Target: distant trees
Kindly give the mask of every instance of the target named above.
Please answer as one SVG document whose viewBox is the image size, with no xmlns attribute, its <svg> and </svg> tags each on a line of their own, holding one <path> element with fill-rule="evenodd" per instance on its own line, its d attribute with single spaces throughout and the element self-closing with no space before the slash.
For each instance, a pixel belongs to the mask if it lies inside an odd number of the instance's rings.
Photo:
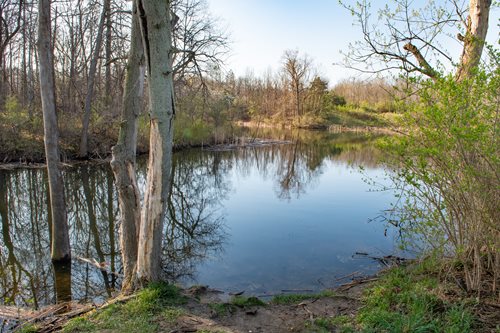
<svg viewBox="0 0 500 333">
<path fill-rule="evenodd" d="M 80 143 L 80 149 L 79 156 L 84 159 L 88 154 L 88 130 L 90 119 L 92 101 L 94 97 L 94 84 L 96 76 L 97 65 L 101 51 L 105 24 L 107 20 L 109 26 L 111 23 L 110 0 L 103 0 L 103 6 L 99 21 L 95 43 L 93 46 L 93 52 L 90 61 L 90 66 L 88 71 L 87 90 L 84 105 L 82 124 L 82 131 Z M 110 47 L 111 40 L 110 31 L 108 31 L 108 36 L 107 47 Z M 108 68 L 106 75 L 106 79 L 109 79 L 110 73 Z M 109 89 L 109 81 L 105 84 L 107 93 Z M 109 58 L 110 49 L 107 49 L 107 54 Z"/>
<path fill-rule="evenodd" d="M 305 111 L 317 114 L 321 113 L 324 109 L 325 99 L 328 94 L 328 82 L 317 75 L 311 82 L 308 88 L 308 92 L 305 101 L 305 108 L 304 106 Z"/>
<path fill-rule="evenodd" d="M 24 0 L 20 0 L 16 2 L 8 0 L 1 0 L 0 3 L 0 80 L 0 111 L 3 107 L 6 87 L 5 86 L 7 82 L 7 71 L 5 70 L 6 64 L 5 54 L 8 46 L 11 41 L 21 29 L 24 22 L 23 21 Z"/>
<path fill-rule="evenodd" d="M 295 99 L 295 116 L 302 116 L 302 93 L 305 89 L 305 85 L 308 79 L 308 75 L 310 74 L 311 66 L 311 60 L 307 56 L 299 57 L 298 51 L 286 50 L 283 56 L 284 64 L 283 64 L 285 72 Z"/>
</svg>

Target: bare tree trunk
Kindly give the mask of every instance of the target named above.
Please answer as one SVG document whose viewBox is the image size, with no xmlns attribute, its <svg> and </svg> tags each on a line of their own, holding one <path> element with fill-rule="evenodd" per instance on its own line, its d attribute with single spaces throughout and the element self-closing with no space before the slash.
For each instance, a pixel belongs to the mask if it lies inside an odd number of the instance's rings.
<svg viewBox="0 0 500 333">
<path fill-rule="evenodd" d="M 71 257 L 65 201 L 63 181 L 61 173 L 59 169 L 59 154 L 58 141 L 59 137 L 56 112 L 55 99 L 53 59 L 52 48 L 50 44 L 51 38 L 51 0 L 39 0 L 39 20 L 38 43 L 40 85 L 44 127 L 44 137 L 48 176 L 51 209 L 52 215 L 52 245 L 51 254 L 53 262 L 58 262 L 69 261 Z"/>
<path fill-rule="evenodd" d="M 115 177 L 118 194 L 119 206 L 120 210 L 122 263 L 124 272 L 122 287 L 123 292 L 130 292 L 134 287 L 134 279 L 137 260 L 138 240 L 140 217 L 140 194 L 137 186 L 135 170 L 137 137 L 137 119 L 140 113 L 143 99 L 145 64 L 143 47 L 136 4 L 134 1 L 131 38 L 131 45 L 128 62 L 123 99 L 123 106 L 121 118 L 121 125 L 117 145 L 112 148 L 112 157 L 111 166 Z"/>
<path fill-rule="evenodd" d="M 138 0 L 138 8 L 141 20 L 141 30 L 146 59 L 148 74 L 150 121 L 150 145 L 147 182 L 143 208 L 141 214 L 141 223 L 139 233 L 137 272 L 137 277 L 140 283 L 144 283 L 161 280 L 161 249 L 163 222 L 168 195 L 172 160 L 173 123 L 174 107 L 172 60 L 172 37 L 170 17 L 170 0 Z"/>
<path fill-rule="evenodd" d="M 488 28 L 489 14 L 492 1 L 490 0 L 470 0 L 469 13 L 466 24 L 466 33 L 465 37 L 459 35 L 459 39 L 463 41 L 464 45 L 460 63 L 456 76 L 459 81 L 471 76 L 474 70 L 479 64 L 484 46 Z"/>
<path fill-rule="evenodd" d="M 109 4 L 110 0 L 104 0 L 103 9 L 100 18 L 96 40 L 94 52 L 92 57 L 90 66 L 88 79 L 87 92 L 85 101 L 84 112 L 82 123 L 82 131 L 80 145 L 80 149 L 79 156 L 83 158 L 88 156 L 88 129 L 90 120 L 91 110 L 91 106 L 94 93 L 94 85 L 97 68 L 97 63 L 98 61 L 102 43 L 102 39 L 107 9 L 109 8 Z"/>
</svg>

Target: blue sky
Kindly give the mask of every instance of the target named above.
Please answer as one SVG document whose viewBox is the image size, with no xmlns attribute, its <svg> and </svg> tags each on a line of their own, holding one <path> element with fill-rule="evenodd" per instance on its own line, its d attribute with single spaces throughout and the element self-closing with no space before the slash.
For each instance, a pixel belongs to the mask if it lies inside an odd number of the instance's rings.
<svg viewBox="0 0 500 333">
<path fill-rule="evenodd" d="M 329 80 L 331 85 L 340 80 L 352 76 L 359 76 L 359 73 L 332 64 L 341 62 L 343 58 L 339 50 L 347 50 L 349 42 L 361 39 L 359 27 L 353 26 L 353 19 L 349 13 L 339 5 L 337 0 L 208 0 L 209 7 L 212 14 L 220 19 L 230 34 L 232 42 L 231 46 L 232 52 L 227 62 L 228 68 L 234 71 L 236 75 L 244 75 L 248 70 L 252 70 L 257 75 L 261 75 L 268 69 L 277 70 L 280 66 L 281 57 L 286 49 L 297 49 L 311 57 L 320 74 Z M 491 12 L 490 20 L 489 41 L 498 40 L 500 11 L 496 9 Z M 376 4 L 382 5 L 382 1 L 372 1 Z M 415 0 L 416 3 L 426 2 L 423 0 Z M 450 48 L 457 47 L 450 44 Z"/>
</svg>

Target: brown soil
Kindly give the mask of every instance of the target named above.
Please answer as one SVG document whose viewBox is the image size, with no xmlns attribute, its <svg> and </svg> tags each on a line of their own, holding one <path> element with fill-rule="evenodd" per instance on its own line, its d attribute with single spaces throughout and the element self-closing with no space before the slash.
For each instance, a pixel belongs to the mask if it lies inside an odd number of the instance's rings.
<svg viewBox="0 0 500 333">
<path fill-rule="evenodd" d="M 366 287 L 364 283 L 353 287 L 346 291 L 338 292 L 333 297 L 312 298 L 296 304 L 285 305 L 273 304 L 262 306 L 240 307 L 233 306 L 224 314 L 219 314 L 209 305 L 217 301 L 217 292 L 208 290 L 200 294 L 196 298 L 191 295 L 190 300 L 184 307 L 188 312 L 184 315 L 179 317 L 174 323 L 164 322 L 159 323 L 161 327 L 160 331 L 164 332 L 179 333 L 196 332 L 239 333 L 264 332 L 262 333 L 308 332 L 307 326 L 317 318 L 327 318 L 339 316 L 354 316 L 361 305 L 360 298 L 362 290 Z"/>
</svg>

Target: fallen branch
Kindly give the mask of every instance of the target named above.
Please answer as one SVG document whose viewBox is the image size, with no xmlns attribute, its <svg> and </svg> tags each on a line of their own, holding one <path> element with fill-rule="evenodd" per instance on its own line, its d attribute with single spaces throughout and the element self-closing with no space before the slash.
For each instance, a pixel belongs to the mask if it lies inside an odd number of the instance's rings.
<svg viewBox="0 0 500 333">
<path fill-rule="evenodd" d="M 342 284 L 337 290 L 341 291 L 345 291 L 350 289 L 355 286 L 362 284 L 371 282 L 379 280 L 379 278 L 365 278 L 367 279 L 355 280 L 354 281 L 344 284 Z"/>
</svg>

